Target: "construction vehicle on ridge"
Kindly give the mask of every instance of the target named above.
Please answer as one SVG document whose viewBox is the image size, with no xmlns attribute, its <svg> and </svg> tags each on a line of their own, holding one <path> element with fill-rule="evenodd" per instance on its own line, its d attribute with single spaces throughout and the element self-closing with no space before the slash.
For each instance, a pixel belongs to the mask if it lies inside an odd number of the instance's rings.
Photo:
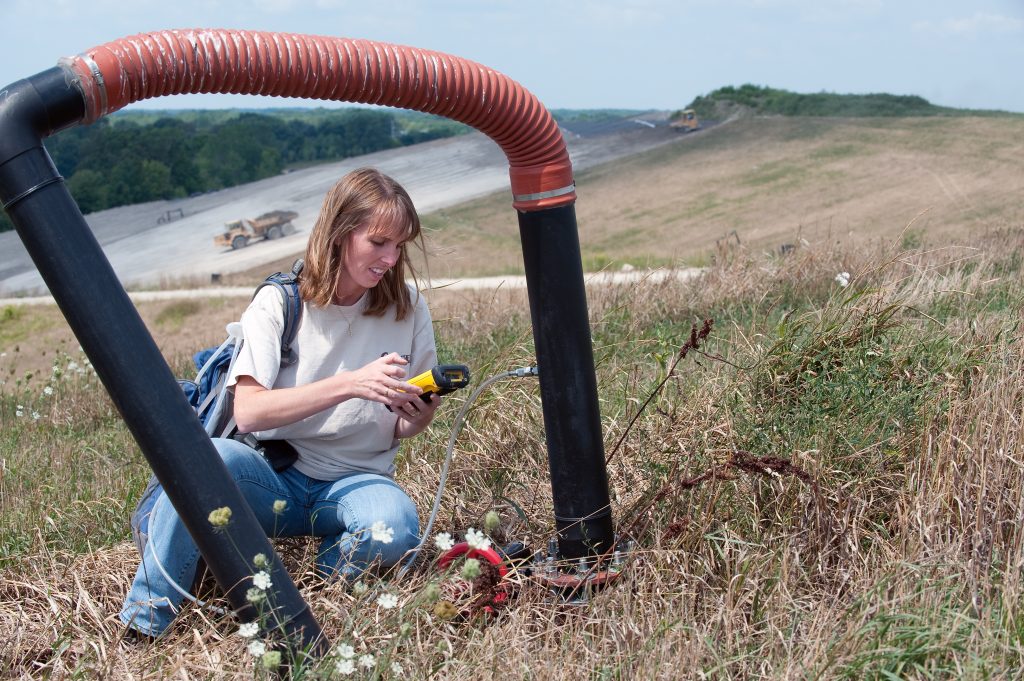
<svg viewBox="0 0 1024 681">
<path fill-rule="evenodd" d="M 701 127 L 694 109 L 686 109 L 675 114 L 669 124 L 671 128 L 685 132 L 698 131 Z"/>
<path fill-rule="evenodd" d="M 251 240 L 260 239 L 275 239 L 296 232 L 291 221 L 299 215 L 293 211 L 272 211 L 263 214 L 254 219 L 241 219 L 226 223 L 224 232 L 214 238 L 214 246 L 227 247 L 237 250 L 248 245 Z"/>
</svg>

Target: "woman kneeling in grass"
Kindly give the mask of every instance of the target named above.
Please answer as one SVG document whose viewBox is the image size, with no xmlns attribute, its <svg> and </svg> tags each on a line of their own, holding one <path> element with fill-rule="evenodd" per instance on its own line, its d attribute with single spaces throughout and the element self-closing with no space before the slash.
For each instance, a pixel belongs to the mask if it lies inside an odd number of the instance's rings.
<svg viewBox="0 0 1024 681">
<path fill-rule="evenodd" d="M 392 179 L 372 169 L 360 169 L 345 176 L 328 192 L 307 246 L 305 265 L 298 281 L 303 310 L 295 342 L 296 362 L 282 366 L 283 299 L 275 287 L 263 287 L 242 316 L 244 342 L 227 381 L 234 394 L 234 413 L 240 433 L 253 433 L 259 441 L 284 441 L 297 455 L 292 466 L 276 471 L 261 454 L 236 439 L 214 439 L 214 444 L 266 532 L 278 536 L 308 535 L 321 537 L 316 566 L 323 576 L 353 578 L 373 563 L 391 567 L 418 543 L 418 519 L 413 501 L 392 478 L 399 441 L 422 432 L 432 420 L 440 400 L 421 401 L 421 389 L 402 380 L 435 366 L 436 352 L 430 314 L 424 299 L 404 279 L 410 265 L 406 245 L 415 240 L 423 246 L 419 219 L 408 193 Z M 161 493 L 150 515 L 148 543 L 119 618 L 135 633 L 157 637 L 169 627 L 184 600 L 180 586 L 193 584 L 200 552 L 165 494 Z"/>
</svg>

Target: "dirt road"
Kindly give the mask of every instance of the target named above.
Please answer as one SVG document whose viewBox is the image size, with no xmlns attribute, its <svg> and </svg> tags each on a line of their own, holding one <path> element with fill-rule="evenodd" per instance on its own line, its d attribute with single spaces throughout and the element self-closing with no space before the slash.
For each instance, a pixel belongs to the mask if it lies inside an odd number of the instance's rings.
<svg viewBox="0 0 1024 681">
<path fill-rule="evenodd" d="M 660 282 L 669 278 L 686 279 L 696 276 L 702 272 L 702 268 L 676 268 L 668 269 L 605 271 L 585 274 L 585 285 L 590 286 L 602 286 L 632 284 L 643 281 Z M 183 300 L 201 298 L 251 298 L 254 290 L 253 286 L 239 287 L 228 287 L 129 291 L 130 298 L 137 303 L 144 302 Z M 505 275 L 498 276 L 450 279 L 431 279 L 429 291 L 462 291 L 478 289 L 525 289 L 527 284 L 525 275 Z M 0 298 L 0 306 L 45 305 L 55 303 L 51 295 Z"/>
<path fill-rule="evenodd" d="M 507 161 L 498 146 L 479 132 L 382 152 L 294 171 L 264 180 L 187 199 L 149 203 L 112 209 L 87 216 L 87 220 L 125 287 L 155 287 L 164 282 L 184 279 L 199 284 L 208 283 L 214 273 L 226 274 L 250 269 L 301 251 L 327 189 L 342 174 L 360 166 L 372 165 L 397 178 L 409 191 L 419 209 L 424 214 L 509 187 Z M 628 119 L 594 130 L 564 131 L 576 171 L 685 139 L 667 126 L 664 112 L 645 116 L 642 122 Z M 213 247 L 212 240 L 227 221 L 254 216 L 272 210 L 295 210 L 300 216 L 294 220 L 297 233 L 277 240 L 256 242 L 238 251 Z M 45 287 L 15 232 L 0 234 L 0 296 L 43 294 Z M 174 218 L 169 223 L 157 224 L 170 211 Z M 185 217 L 177 218 L 179 208 Z"/>
</svg>

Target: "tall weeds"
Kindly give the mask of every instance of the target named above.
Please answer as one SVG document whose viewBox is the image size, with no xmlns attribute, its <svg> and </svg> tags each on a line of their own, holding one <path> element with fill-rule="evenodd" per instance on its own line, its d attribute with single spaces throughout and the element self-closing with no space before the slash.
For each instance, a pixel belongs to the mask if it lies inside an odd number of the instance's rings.
<svg viewBox="0 0 1024 681">
<path fill-rule="evenodd" d="M 329 636 L 376 652 L 376 664 L 365 676 L 390 677 L 394 661 L 411 677 L 472 678 L 495 673 L 523 679 L 832 678 L 1016 678 L 1024 661 L 1021 418 L 1024 402 L 1019 324 L 1024 290 L 1019 258 L 1024 232 L 994 232 L 968 249 L 799 247 L 783 257 L 725 252 L 703 277 L 689 281 L 668 280 L 592 290 L 590 303 L 612 494 L 617 528 L 637 546 L 617 584 L 579 605 L 565 605 L 520 575 L 514 599 L 497 617 L 450 621 L 433 610 L 423 595 L 436 577 L 430 561 L 403 581 L 367 580 L 366 589 L 319 583 L 310 573 L 311 547 L 300 540 L 278 546 Z M 8 384 L 2 396 L 0 547 L 0 673 L 9 677 L 248 677 L 259 674 L 231 620 L 189 608 L 167 639 L 151 646 L 124 647 L 115 617 L 136 561 L 127 533 L 127 513 L 147 473 L 143 463 L 94 381 L 66 385 L 36 421 L 24 415 L 27 397 Z M 492 538 L 543 548 L 554 530 L 537 385 L 519 381 L 499 383 L 474 406 L 458 443 L 437 529 L 460 535 L 494 509 L 502 519 Z M 478 378 L 532 362 L 532 340 L 522 291 L 434 294 L 432 299 L 442 360 L 467 362 Z M 425 512 L 433 499 L 452 415 L 465 395 L 453 395 L 431 431 L 403 452 L 398 475 Z M 382 591 L 398 595 L 398 607 L 386 610 L 375 600 Z M 330 676 L 330 666 L 304 671 L 309 678 Z M 714 320 L 697 344 L 690 342 L 706 320 Z"/>
</svg>

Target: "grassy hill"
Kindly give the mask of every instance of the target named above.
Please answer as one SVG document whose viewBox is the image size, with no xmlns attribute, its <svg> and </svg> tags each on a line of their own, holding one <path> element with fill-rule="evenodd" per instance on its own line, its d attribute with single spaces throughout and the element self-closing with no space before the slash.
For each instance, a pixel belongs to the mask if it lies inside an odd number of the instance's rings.
<svg viewBox="0 0 1024 681">
<path fill-rule="evenodd" d="M 819 93 L 797 93 L 780 89 L 746 84 L 739 87 L 726 86 L 696 98 L 687 106 L 696 111 L 700 118 L 720 120 L 739 112 L 755 115 L 866 117 L 879 117 L 992 115 L 999 116 L 1012 115 L 1004 112 L 961 109 L 934 105 L 922 97 L 914 95 L 896 95 L 885 93 L 857 94 Z"/>
<path fill-rule="evenodd" d="M 1024 215 L 1024 117 L 830 118 L 788 117 L 751 117 L 710 128 L 648 153 L 578 174 L 576 210 L 586 268 L 707 263 L 723 241 L 739 242 L 744 248 L 775 252 L 782 246 L 804 240 L 862 242 L 878 238 L 894 239 L 907 228 L 919 241 L 962 237 L 988 228 L 1020 223 Z M 438 276 L 481 275 L 522 271 L 517 221 L 508 196 L 503 193 L 425 217 L 436 252 L 431 271 Z"/>
<path fill-rule="evenodd" d="M 1021 335 L 1024 123 L 1019 117 L 845 118 L 745 118 L 686 136 L 654 152 L 579 174 L 577 212 L 587 265 L 707 263 L 703 277 L 591 290 L 590 308 L 614 517 L 620 534 L 636 543 L 618 583 L 581 604 L 566 606 L 521 574 L 510 606 L 495 618 L 455 617 L 435 603 L 438 580 L 457 613 L 467 594 L 434 568 L 435 551 L 406 579 L 367 577 L 360 588 L 319 581 L 309 570 L 316 542 L 281 542 L 277 547 L 329 637 L 373 656 L 366 677 L 474 678 L 495 665 L 521 678 L 1015 678 L 1024 664 L 1024 542 L 1020 415 L 1024 410 L 1024 355 Z M 126 519 L 150 472 L 55 308 L 10 308 L 0 319 L 0 629 L 0 676 L 7 678 L 273 678 L 248 652 L 234 619 L 189 606 L 167 637 L 153 645 L 121 646 L 116 614 L 137 564 Z M 554 528 L 537 385 L 529 380 L 496 383 L 468 413 L 436 529 L 461 537 L 492 509 L 500 515 L 493 541 L 522 540 L 543 549 Z M 533 360 L 528 305 L 524 291 L 430 292 L 441 360 L 467 362 L 478 380 Z M 513 271 L 520 265 L 517 229 L 509 196 L 500 194 L 427 217 L 436 275 Z M 178 375 L 187 374 L 187 352 L 218 339 L 244 299 L 143 303 L 140 311 Z M 435 424 L 399 457 L 397 476 L 425 514 L 433 499 L 454 415 L 467 395 L 448 397 Z M 299 678 L 332 678 L 333 660 Z M 711 334 L 694 349 L 689 342 L 705 319 Z M 383 593 L 397 597 L 396 608 L 379 605 Z"/>
<path fill-rule="evenodd" d="M 680 668 L 704 678 L 1008 678 L 1023 665 L 1020 564 L 1024 557 L 1020 414 L 1024 408 L 1024 361 L 1019 324 L 1024 230 L 1017 228 L 971 240 L 971 246 L 929 249 L 822 243 L 798 247 L 784 258 L 739 250 L 717 260 L 700 279 L 591 290 L 590 307 L 614 519 L 621 535 L 636 542 L 617 583 L 581 604 L 563 605 L 525 575 L 515 576 L 515 596 L 499 617 L 450 617 L 470 609 L 464 586 L 437 568 L 434 549 L 407 578 L 367 576 L 359 587 L 323 582 L 310 572 L 316 541 L 281 541 L 276 546 L 328 636 L 370 656 L 375 678 L 474 678 L 495 662 L 525 678 L 687 678 Z M 54 345 L 33 339 L 3 359 L 10 373 L 0 395 L 0 625 L 6 633 L 0 667 L 3 678 L 275 678 L 247 650 L 236 620 L 205 608 L 187 607 L 169 634 L 153 645 L 121 645 L 117 614 L 137 564 L 126 520 L 150 472 L 113 407 L 74 344 Z M 460 538 L 493 510 L 500 518 L 491 536 L 497 544 L 520 539 L 541 550 L 554 531 L 546 453 L 536 382 L 524 380 L 495 384 L 467 414 L 436 528 Z M 525 292 L 500 290 L 430 294 L 442 360 L 469 363 L 477 380 L 533 360 Z M 400 455 L 396 477 L 426 514 L 436 489 L 452 422 L 466 394 L 447 397 L 435 424 Z M 211 315 L 211 300 L 144 305 L 143 315 L 167 350 L 185 328 L 221 328 L 238 310 Z M 21 356 L 49 351 L 54 368 L 30 385 L 16 379 Z M 703 319 L 712 331 L 697 350 L 681 353 Z M 299 678 L 336 679 L 332 658 Z M 37 316 L 33 310 L 4 321 L 24 330 Z M 184 375 L 184 347 L 168 354 Z M 438 606 L 436 581 L 444 584 L 445 607 Z M 379 605 L 384 594 L 397 598 L 396 608 Z"/>
</svg>

